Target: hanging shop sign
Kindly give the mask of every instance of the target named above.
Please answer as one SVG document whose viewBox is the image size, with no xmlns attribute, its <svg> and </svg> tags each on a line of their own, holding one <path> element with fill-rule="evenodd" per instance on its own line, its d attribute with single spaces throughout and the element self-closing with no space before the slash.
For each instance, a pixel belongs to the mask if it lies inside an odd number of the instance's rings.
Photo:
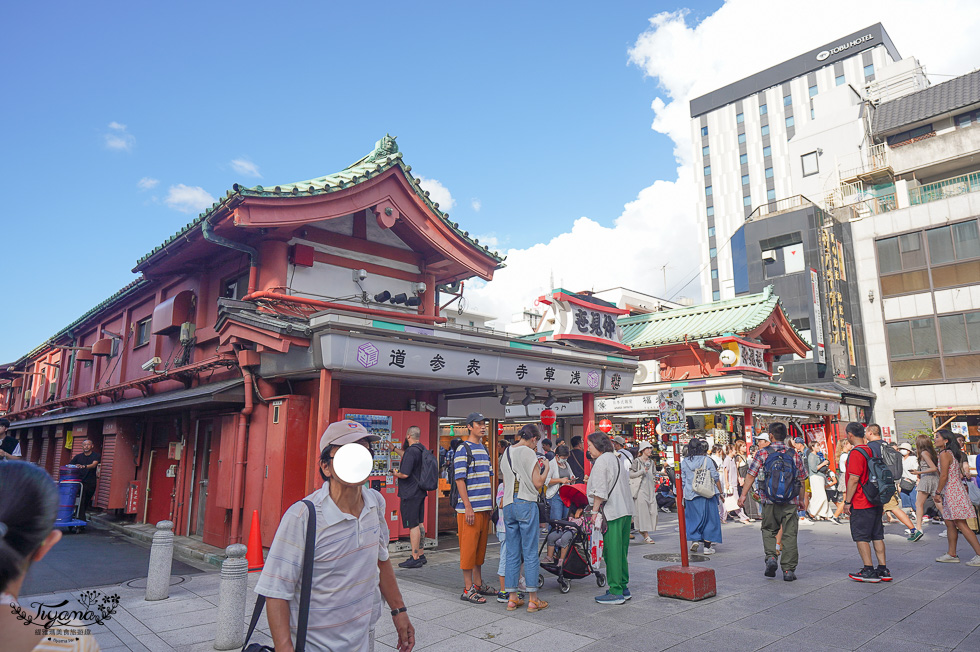
<svg viewBox="0 0 980 652">
<path fill-rule="evenodd" d="M 525 406 L 521 404 L 511 405 L 507 405 L 505 409 L 505 419 L 510 419 L 525 418 L 529 417 L 534 418 L 540 417 L 545 410 L 549 409 L 542 403 L 532 404 Z M 553 404 L 550 410 L 556 413 L 557 417 L 576 415 L 581 415 L 583 412 L 583 405 L 582 401 L 570 401 L 566 403 L 561 402 Z"/>
<path fill-rule="evenodd" d="M 396 376 L 469 381 L 484 384 L 518 385 L 590 392 L 629 392 L 632 386 L 633 374 L 558 361 L 549 361 L 520 357 L 513 357 L 470 349 L 455 349 L 443 346 L 421 344 L 399 340 L 370 339 L 336 334 L 324 334 L 320 341 L 323 368 Z"/>
<path fill-rule="evenodd" d="M 819 279 L 816 269 L 810 268 L 811 286 L 811 296 L 814 306 L 814 322 L 812 330 L 814 338 L 813 345 L 818 364 L 826 364 L 826 355 L 824 339 L 823 320 L 821 305 L 820 295 L 818 287 Z"/>
<path fill-rule="evenodd" d="M 594 303 L 576 295 L 556 290 L 540 298 L 539 302 L 551 305 L 555 316 L 555 325 L 553 333 L 546 339 L 553 340 L 578 340 L 606 345 L 612 348 L 629 351 L 629 347 L 622 343 L 622 332 L 617 323 L 617 317 L 629 314 L 628 310 L 619 309 L 614 306 Z"/>
<path fill-rule="evenodd" d="M 839 401 L 835 401 L 801 397 L 779 392 L 771 392 L 752 390 L 746 390 L 749 405 L 773 412 L 802 412 L 830 416 L 838 414 L 840 407 Z"/>
<path fill-rule="evenodd" d="M 739 372 L 750 372 L 759 373 L 767 376 L 771 376 L 765 357 L 765 352 L 770 346 L 751 342 L 740 338 L 732 336 L 731 337 L 717 338 L 712 341 L 722 347 L 721 361 L 726 365 L 720 370 L 724 373 Z M 726 356 L 725 351 L 732 352 Z"/>
</svg>

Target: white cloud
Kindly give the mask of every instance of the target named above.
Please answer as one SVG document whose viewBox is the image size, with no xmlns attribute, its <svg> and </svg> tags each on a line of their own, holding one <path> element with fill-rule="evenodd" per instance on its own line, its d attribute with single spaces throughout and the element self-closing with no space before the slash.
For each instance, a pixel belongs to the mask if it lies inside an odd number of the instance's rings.
<svg viewBox="0 0 980 652">
<path fill-rule="evenodd" d="M 662 265 L 668 264 L 667 293 L 700 299 L 700 285 L 696 277 L 701 265 L 694 206 L 693 149 L 690 139 L 689 100 L 881 20 L 902 56 L 915 56 L 932 72 L 953 75 L 963 74 L 980 65 L 980 45 L 974 37 L 980 27 L 980 14 L 968 0 L 937 0 L 924 15 L 920 3 L 909 0 L 879 0 L 859 3 L 841 0 L 826 0 L 815 12 L 812 3 L 801 0 L 731 0 L 695 25 L 687 10 L 657 14 L 629 51 L 630 61 L 659 83 L 658 96 L 652 99 L 653 129 L 672 138 L 677 171 L 675 180 L 661 180 L 640 191 L 609 229 L 584 216 L 575 221 L 570 229 L 545 243 L 508 251 L 507 267 L 497 272 L 492 283 L 469 283 L 467 293 L 473 309 L 499 316 L 500 326 L 550 288 L 552 276 L 556 284 L 575 290 L 622 286 L 663 296 Z M 785 16 L 805 16 L 805 31 L 789 27 Z M 949 79 L 936 75 L 934 83 Z"/>
<path fill-rule="evenodd" d="M 153 178 L 147 177 L 143 177 L 138 181 L 137 185 L 140 190 L 149 190 L 157 186 L 160 180 Z"/>
<path fill-rule="evenodd" d="M 475 198 L 471 200 L 471 206 L 474 212 L 478 212 L 481 210 L 482 206 L 482 202 L 478 199 Z"/>
<path fill-rule="evenodd" d="M 455 200 L 448 189 L 441 183 L 437 180 L 423 177 L 417 177 L 418 182 L 424 191 L 428 191 L 430 199 L 434 202 L 439 204 L 439 209 L 444 212 L 450 211 L 455 205 Z"/>
<path fill-rule="evenodd" d="M 135 137 L 127 131 L 126 125 L 114 121 L 107 124 L 110 131 L 104 134 L 104 140 L 105 146 L 109 149 L 120 151 L 130 151 L 135 144 Z"/>
<path fill-rule="evenodd" d="M 257 165 L 246 158 L 242 157 L 231 161 L 230 164 L 235 172 L 242 175 L 260 178 L 262 176 L 260 173 Z"/>
<path fill-rule="evenodd" d="M 169 188 L 168 193 L 164 201 L 170 207 L 181 212 L 188 213 L 196 213 L 201 212 L 212 205 L 217 200 L 199 186 L 189 186 L 182 184 L 177 184 Z"/>
</svg>

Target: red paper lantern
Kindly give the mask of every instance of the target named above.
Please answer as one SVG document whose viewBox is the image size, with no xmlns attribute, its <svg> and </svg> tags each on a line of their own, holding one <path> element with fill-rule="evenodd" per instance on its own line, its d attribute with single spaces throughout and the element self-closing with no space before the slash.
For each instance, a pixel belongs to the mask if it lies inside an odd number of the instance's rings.
<svg viewBox="0 0 980 652">
<path fill-rule="evenodd" d="M 504 428 L 502 424 L 498 423 L 498 426 L 497 431 L 498 435 L 503 435 L 504 431 Z"/>
<path fill-rule="evenodd" d="M 555 411 L 551 409 L 546 409 L 541 412 L 540 417 L 541 423 L 546 426 L 552 426 L 556 422 L 557 416 Z"/>
<path fill-rule="evenodd" d="M 598 427 L 600 431 L 607 434 L 612 431 L 613 427 L 612 422 L 608 419 L 602 419 L 599 423 Z"/>
</svg>

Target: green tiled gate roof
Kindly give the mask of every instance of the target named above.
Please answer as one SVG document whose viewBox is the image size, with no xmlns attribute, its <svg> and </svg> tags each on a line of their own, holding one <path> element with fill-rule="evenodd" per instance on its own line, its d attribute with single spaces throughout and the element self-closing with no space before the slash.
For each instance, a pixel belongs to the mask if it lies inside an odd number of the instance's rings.
<svg viewBox="0 0 980 652">
<path fill-rule="evenodd" d="M 728 300 L 648 314 L 619 318 L 618 323 L 623 333 L 623 343 L 635 349 L 645 347 L 678 343 L 685 340 L 694 341 L 726 335 L 743 334 L 753 330 L 762 324 L 777 310 L 783 311 L 778 296 L 774 295 L 772 286 L 768 286 L 762 293 L 743 296 Z"/>
<path fill-rule="evenodd" d="M 449 214 L 440 211 L 438 203 L 431 200 L 428 191 L 423 190 L 411 172 L 412 167 L 404 163 L 403 156 L 399 151 L 394 137 L 387 135 L 376 143 L 375 149 L 371 153 L 339 172 L 308 180 L 269 187 L 263 186 L 248 187 L 236 183 L 226 196 L 167 240 L 139 259 L 136 264 L 137 269 L 147 260 L 200 225 L 204 221 L 236 197 L 304 197 L 324 195 L 351 187 L 375 177 L 394 167 L 399 167 L 414 191 L 429 207 L 433 213 L 462 238 L 475 247 L 484 251 L 500 264 L 505 259 L 495 251 L 491 252 L 488 246 L 479 244 L 478 239 L 470 237 L 469 233 L 461 229 L 458 223 L 450 221 Z"/>
</svg>

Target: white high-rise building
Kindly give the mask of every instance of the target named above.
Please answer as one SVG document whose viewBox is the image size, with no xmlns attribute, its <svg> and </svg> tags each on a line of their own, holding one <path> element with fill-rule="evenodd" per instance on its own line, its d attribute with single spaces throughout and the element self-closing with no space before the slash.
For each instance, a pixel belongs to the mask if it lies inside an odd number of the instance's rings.
<svg viewBox="0 0 980 652">
<path fill-rule="evenodd" d="M 700 181 L 697 205 L 702 261 L 706 261 L 701 278 L 703 297 L 717 300 L 736 296 L 731 238 L 753 212 L 762 215 L 802 203 L 801 196 L 819 205 L 832 205 L 850 190 L 841 180 L 840 170 L 852 161 L 858 166 L 873 148 L 865 99 L 888 100 L 925 88 L 929 84 L 915 58 L 902 59 L 880 23 L 831 42 L 690 101 L 692 137 L 695 146 L 696 176 Z"/>
</svg>

